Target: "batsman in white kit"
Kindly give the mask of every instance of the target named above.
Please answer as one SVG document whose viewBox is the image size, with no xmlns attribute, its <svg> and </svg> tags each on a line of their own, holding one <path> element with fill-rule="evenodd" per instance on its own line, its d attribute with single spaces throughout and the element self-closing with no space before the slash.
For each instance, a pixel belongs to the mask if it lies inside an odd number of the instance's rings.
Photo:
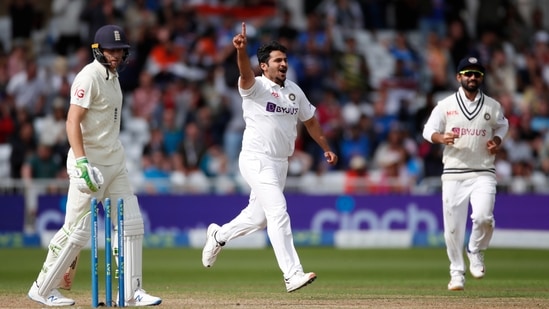
<svg viewBox="0 0 549 309">
<path fill-rule="evenodd" d="M 237 52 L 237 62 L 240 74 L 238 85 L 242 99 L 243 116 L 246 124 L 239 161 L 240 172 L 251 188 L 248 205 L 231 221 L 221 226 L 214 223 L 210 224 L 207 230 L 207 239 L 203 249 L 202 262 L 205 267 L 212 267 L 223 246 L 231 240 L 266 228 L 276 258 L 285 280 L 287 292 L 292 292 L 314 281 L 317 275 L 313 272 L 305 273 L 294 246 L 290 220 L 285 197 L 283 193 L 288 171 L 288 159 L 294 151 L 298 121 L 302 121 L 308 132 L 323 150 L 326 161 L 330 164 L 336 164 L 338 158 L 329 145 L 315 116 L 315 108 L 308 100 L 299 86 L 286 78 L 288 63 L 285 47 L 275 41 L 263 44 L 257 51 L 257 56 L 262 75 L 256 78 L 247 51 L 246 26 L 243 22 L 241 32 L 232 39 Z"/>
<path fill-rule="evenodd" d="M 422 135 L 428 142 L 446 145 L 443 152 L 442 193 L 444 235 L 450 266 L 451 279 L 448 285 L 448 290 L 464 290 L 465 276 L 464 246 L 469 260 L 469 269 L 471 276 L 478 279 L 483 278 L 485 274 L 484 255 L 483 251 L 487 249 L 491 240 L 495 225 L 495 221 L 493 213 L 496 195 L 496 184 L 495 155 L 499 149 L 508 130 L 509 125 L 499 102 L 483 93 L 480 89 L 486 70 L 476 57 L 466 57 L 458 63 L 456 78 L 460 85 L 458 91 L 438 102 L 426 123 Z M 472 230 L 469 240 L 465 243 L 466 226 L 469 203 L 471 207 Z"/>
<path fill-rule="evenodd" d="M 67 117 L 66 127 L 70 146 L 66 166 L 70 177 L 64 226 L 54 235 L 49 244 L 47 257 L 37 278 L 33 283 L 28 293 L 30 299 L 48 306 L 67 306 L 74 305 L 75 301 L 62 295 L 58 289 L 68 269 L 76 269 L 75 262 L 81 250 L 89 241 L 91 232 L 90 211 L 91 198 L 117 200 L 122 197 L 124 201 L 124 244 L 125 266 L 124 264 L 126 306 L 138 306 L 159 305 L 162 299 L 148 294 L 143 290 L 142 267 L 142 245 L 144 233 L 144 225 L 137 198 L 131 187 L 126 168 L 125 153 L 119 138 L 123 99 L 117 69 L 126 63 L 130 46 L 122 28 L 115 25 L 106 25 L 97 30 L 92 50 L 95 60 L 84 67 L 76 76 L 71 87 L 70 105 Z M 117 252 L 118 232 L 115 225 L 113 237 L 113 252 Z M 117 214 L 115 206 L 111 214 L 115 223 Z"/>
</svg>

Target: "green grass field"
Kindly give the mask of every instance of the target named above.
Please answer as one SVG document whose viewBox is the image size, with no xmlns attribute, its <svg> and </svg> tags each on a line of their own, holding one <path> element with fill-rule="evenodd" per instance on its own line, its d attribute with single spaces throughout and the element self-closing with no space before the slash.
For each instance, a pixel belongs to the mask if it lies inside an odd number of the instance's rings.
<svg viewBox="0 0 549 309">
<path fill-rule="evenodd" d="M 489 249 L 486 254 L 487 276 L 481 280 L 467 278 L 465 291 L 452 292 L 445 289 L 449 279 L 447 260 L 444 249 L 360 250 L 338 250 L 330 248 L 309 248 L 299 247 L 298 251 L 306 271 L 315 271 L 319 277 L 313 284 L 293 293 L 286 293 L 282 277 L 271 249 L 255 250 L 243 250 L 227 249 L 221 253 L 215 266 L 206 270 L 201 264 L 201 251 L 193 249 L 144 249 L 144 287 L 148 292 L 163 298 L 162 308 L 406 308 L 549 308 L 549 250 Z M 26 294 L 40 267 L 47 252 L 43 249 L 0 249 L 0 308 L 41 308 L 39 304 L 28 300 Z M 90 251 L 83 251 L 73 289 L 64 293 L 77 301 L 76 308 L 90 308 Z M 104 293 L 104 282 L 100 279 L 100 290 Z M 105 273 L 100 266 L 101 277 Z M 103 267 L 103 255 L 100 260 Z"/>
</svg>

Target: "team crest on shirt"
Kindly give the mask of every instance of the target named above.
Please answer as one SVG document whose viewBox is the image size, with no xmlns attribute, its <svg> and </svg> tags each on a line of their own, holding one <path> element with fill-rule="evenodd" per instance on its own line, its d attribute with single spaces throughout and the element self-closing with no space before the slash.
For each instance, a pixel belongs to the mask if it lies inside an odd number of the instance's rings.
<svg viewBox="0 0 549 309">
<path fill-rule="evenodd" d="M 295 94 L 291 93 L 290 92 L 289 96 L 288 96 L 291 101 L 295 101 L 296 97 Z"/>
<path fill-rule="evenodd" d="M 484 115 L 484 119 L 488 121 L 488 120 L 492 119 L 491 118 L 490 114 L 486 113 Z"/>
</svg>

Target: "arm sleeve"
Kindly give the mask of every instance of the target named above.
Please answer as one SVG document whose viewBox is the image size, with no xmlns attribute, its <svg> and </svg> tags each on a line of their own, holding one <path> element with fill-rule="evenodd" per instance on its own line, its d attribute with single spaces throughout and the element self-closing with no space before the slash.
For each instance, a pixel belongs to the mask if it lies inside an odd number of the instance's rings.
<svg viewBox="0 0 549 309">
<path fill-rule="evenodd" d="M 435 133 L 441 133 L 444 127 L 444 121 L 443 117 L 441 117 L 440 113 L 440 109 L 439 105 L 436 105 L 432 111 L 430 116 L 425 125 L 423 130 L 423 134 L 422 134 L 424 139 L 431 143 L 433 143 L 432 139 L 432 135 Z"/>
<path fill-rule="evenodd" d="M 509 124 L 508 120 L 504 115 L 500 106 L 500 109 L 497 116 L 496 126 L 494 129 L 494 136 L 498 136 L 503 142 L 503 140 L 507 133 L 509 128 Z"/>
</svg>

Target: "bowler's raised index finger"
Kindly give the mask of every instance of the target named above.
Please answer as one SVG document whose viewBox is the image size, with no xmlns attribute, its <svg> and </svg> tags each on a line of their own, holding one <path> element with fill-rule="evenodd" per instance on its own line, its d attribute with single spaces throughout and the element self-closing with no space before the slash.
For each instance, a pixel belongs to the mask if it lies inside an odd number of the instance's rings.
<svg viewBox="0 0 549 309">
<path fill-rule="evenodd" d="M 246 37 L 246 25 L 243 21 L 242 26 L 241 34 L 245 37 Z"/>
</svg>

